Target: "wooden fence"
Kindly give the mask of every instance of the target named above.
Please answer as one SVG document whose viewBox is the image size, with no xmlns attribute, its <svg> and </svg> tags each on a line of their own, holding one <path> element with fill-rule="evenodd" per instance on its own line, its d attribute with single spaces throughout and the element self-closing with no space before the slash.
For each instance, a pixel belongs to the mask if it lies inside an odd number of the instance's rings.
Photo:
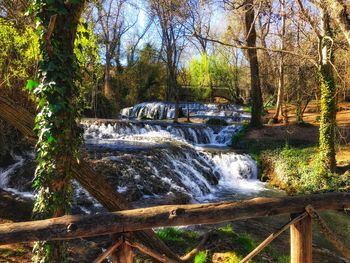
<svg viewBox="0 0 350 263">
<path fill-rule="evenodd" d="M 331 210 L 343 210 L 350 207 L 350 193 L 327 193 L 313 195 L 276 198 L 256 198 L 248 200 L 233 202 L 202 204 L 176 205 L 169 205 L 127 210 L 101 214 L 83 216 L 71 215 L 43 220 L 0 224 L 0 245 L 12 243 L 46 240 L 65 240 L 110 234 L 123 233 L 151 229 L 157 227 L 179 226 L 216 223 L 284 214 L 292 214 L 292 220 L 265 240 L 245 258 L 240 262 L 247 262 L 257 254 L 281 233 L 290 227 L 291 231 L 291 263 L 312 263 L 312 217 L 320 224 L 321 229 L 335 246 L 346 258 L 350 259 L 350 251 L 336 238 L 325 224 L 316 211 Z M 162 262 L 185 262 L 190 256 L 173 259 L 146 247 L 131 238 L 124 237 L 119 239 L 94 261 L 101 262 L 115 251 L 119 246 L 127 246 L 131 252 L 122 262 L 132 262 L 132 247 Z"/>
</svg>

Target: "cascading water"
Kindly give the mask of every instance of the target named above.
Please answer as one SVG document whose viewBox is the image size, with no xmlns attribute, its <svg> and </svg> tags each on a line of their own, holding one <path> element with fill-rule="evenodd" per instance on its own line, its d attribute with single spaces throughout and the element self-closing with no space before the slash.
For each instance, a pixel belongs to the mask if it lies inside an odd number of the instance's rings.
<svg viewBox="0 0 350 263">
<path fill-rule="evenodd" d="M 208 104 L 196 102 L 179 102 L 179 109 L 183 116 L 188 116 L 192 118 L 208 119 L 212 118 L 223 119 L 230 123 L 235 122 L 239 122 L 250 118 L 250 114 L 243 111 L 243 107 L 238 105 L 232 104 L 224 104 L 226 105 L 212 103 Z M 131 107 L 125 108 L 120 111 L 121 118 L 136 119 L 150 119 L 154 120 L 173 119 L 175 115 L 175 103 L 171 102 L 144 102 Z"/>
<path fill-rule="evenodd" d="M 249 155 L 242 155 L 231 152 L 227 146 L 231 141 L 232 134 L 241 130 L 241 125 L 217 126 L 212 126 L 197 124 L 178 124 L 156 121 L 113 121 L 85 119 L 82 123 L 89 161 L 98 172 L 105 174 L 116 190 L 132 201 L 144 202 L 147 197 L 147 203 L 177 203 L 193 201 L 220 200 L 226 200 L 234 195 L 246 195 L 255 194 L 265 188 L 257 179 L 257 169 L 255 161 Z M 0 171 L 0 183 L 2 188 L 23 192 L 28 196 L 32 178 L 27 176 L 18 176 L 18 170 L 27 160 L 31 160 L 35 167 L 34 156 L 21 158 L 17 156 L 13 165 Z M 75 182 L 75 188 L 76 204 L 85 212 L 91 211 L 97 205 L 95 200 Z M 21 186 L 26 179 L 27 181 L 26 187 Z"/>
<path fill-rule="evenodd" d="M 231 144 L 232 134 L 237 132 L 241 129 L 242 125 L 232 125 L 220 127 L 197 124 L 188 125 L 184 124 L 175 124 L 163 122 L 148 122 L 115 121 L 99 123 L 92 120 L 90 121 L 86 120 L 83 124 L 85 132 L 85 139 L 88 144 L 100 144 L 105 142 L 110 143 L 113 141 L 116 143 L 125 142 L 132 142 L 155 143 L 173 140 L 185 143 L 198 144 L 208 144 L 220 146 L 225 146 Z"/>
<path fill-rule="evenodd" d="M 33 195 L 31 191 L 31 181 L 34 173 L 34 169 L 33 162 L 34 157 L 32 153 L 26 153 L 21 156 L 13 153 L 11 154 L 13 158 L 14 163 L 6 167 L 0 168 L 0 188 L 14 194 L 29 198 L 33 198 Z"/>
<path fill-rule="evenodd" d="M 114 182 L 117 190 L 126 194 L 129 199 L 138 200 L 147 197 L 161 198 L 169 203 L 169 199 L 179 197 L 201 201 L 209 199 L 222 199 L 233 194 L 247 195 L 257 193 L 265 187 L 257 179 L 257 167 L 255 162 L 250 156 L 237 154 L 229 151 L 227 147 L 231 140 L 233 134 L 242 128 L 238 125 L 222 127 L 211 127 L 204 125 L 175 124 L 151 121 L 136 122 L 111 121 L 107 123 L 87 119 L 84 123 L 86 142 L 90 153 L 90 157 L 98 171 L 109 171 L 109 176 Z M 221 146 L 221 150 L 207 151 L 207 147 Z"/>
</svg>

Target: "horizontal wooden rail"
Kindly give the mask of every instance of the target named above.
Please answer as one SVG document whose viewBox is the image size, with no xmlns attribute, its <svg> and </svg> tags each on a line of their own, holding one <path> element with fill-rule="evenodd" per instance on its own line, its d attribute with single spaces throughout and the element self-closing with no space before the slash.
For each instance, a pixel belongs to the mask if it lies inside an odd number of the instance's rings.
<svg viewBox="0 0 350 263">
<path fill-rule="evenodd" d="M 6 223 L 0 225 L 0 245 L 4 244 L 44 240 L 64 240 L 85 237 L 96 236 L 114 233 L 130 232 L 158 227 L 204 224 L 210 224 L 228 221 L 238 220 L 283 214 L 298 213 L 303 212 L 306 206 L 311 205 L 318 210 L 341 210 L 345 208 L 350 208 L 350 193 L 327 193 L 313 195 L 277 198 L 256 198 L 242 201 L 234 202 L 203 204 L 177 205 L 169 205 L 121 211 L 110 213 L 82 216 L 66 216 L 44 220 L 15 223 Z"/>
</svg>

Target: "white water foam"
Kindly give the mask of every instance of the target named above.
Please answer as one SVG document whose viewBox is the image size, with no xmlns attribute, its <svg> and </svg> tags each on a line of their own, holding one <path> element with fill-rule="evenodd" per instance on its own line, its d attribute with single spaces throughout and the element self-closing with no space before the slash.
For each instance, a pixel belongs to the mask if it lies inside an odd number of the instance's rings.
<svg viewBox="0 0 350 263">
<path fill-rule="evenodd" d="M 154 124 L 134 123 L 126 123 L 122 124 L 118 123 L 112 124 L 101 124 L 95 124 L 85 125 L 85 129 L 84 136 L 87 143 L 89 144 L 108 143 L 108 139 L 111 143 L 115 143 L 115 140 L 127 142 L 128 141 L 142 142 L 147 143 L 147 142 L 158 143 L 170 141 L 177 141 L 183 143 L 188 143 L 200 146 L 210 145 L 215 146 L 226 146 L 231 144 L 232 135 L 240 131 L 242 127 L 241 125 L 235 125 L 223 126 L 217 133 L 211 127 L 183 125 L 173 126 L 172 125 L 162 126 Z"/>
<path fill-rule="evenodd" d="M 179 107 L 185 116 L 189 115 L 191 117 L 198 117 L 202 118 L 209 117 L 218 117 L 223 118 L 231 122 L 240 120 L 250 118 L 250 116 L 246 114 L 242 115 L 243 111 L 243 107 L 238 105 L 232 104 L 218 104 L 210 103 L 208 104 L 196 102 L 180 102 Z M 125 108 L 120 111 L 120 115 L 124 118 L 135 118 L 139 119 L 146 118 L 155 120 L 166 119 L 173 119 L 175 116 L 175 103 L 169 102 L 143 102 L 136 105 L 132 107 Z"/>
</svg>

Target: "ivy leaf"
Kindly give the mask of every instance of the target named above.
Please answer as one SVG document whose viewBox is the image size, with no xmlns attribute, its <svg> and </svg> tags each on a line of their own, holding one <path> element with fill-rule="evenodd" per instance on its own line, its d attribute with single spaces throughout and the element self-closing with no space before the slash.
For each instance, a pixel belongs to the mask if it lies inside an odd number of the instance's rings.
<svg viewBox="0 0 350 263">
<path fill-rule="evenodd" d="M 50 135 L 47 140 L 49 143 L 54 142 L 57 140 L 51 135 Z"/>
<path fill-rule="evenodd" d="M 37 81 L 33 80 L 27 80 L 27 82 L 26 89 L 31 92 L 33 89 L 34 88 L 38 87 L 39 83 Z"/>
</svg>

